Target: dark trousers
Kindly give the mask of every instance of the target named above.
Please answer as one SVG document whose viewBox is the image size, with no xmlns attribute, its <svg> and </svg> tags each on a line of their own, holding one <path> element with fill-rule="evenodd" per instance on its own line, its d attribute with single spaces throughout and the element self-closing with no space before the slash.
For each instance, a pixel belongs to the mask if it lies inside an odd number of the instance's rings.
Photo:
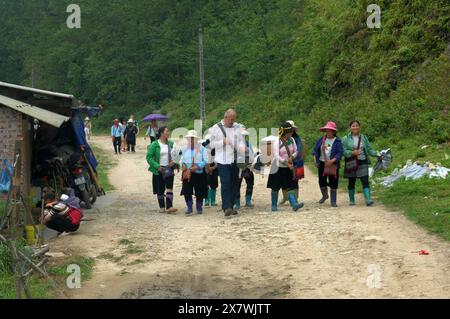
<svg viewBox="0 0 450 319">
<path fill-rule="evenodd" d="M 323 176 L 323 175 L 325 164 L 324 162 L 320 161 L 320 166 L 319 164 L 318 172 L 319 184 L 321 188 L 329 186 L 332 189 L 336 189 L 338 188 L 339 176 L 339 167 L 337 170 L 337 175 L 336 177 L 332 176 Z"/>
<path fill-rule="evenodd" d="M 115 137 L 113 143 L 114 149 L 116 154 L 119 153 L 121 153 L 121 137 Z"/>
<path fill-rule="evenodd" d="M 127 148 L 128 152 L 132 151 L 130 152 L 135 152 L 135 143 L 134 145 L 128 144 L 127 143 Z"/>
<path fill-rule="evenodd" d="M 232 209 L 236 200 L 238 190 L 239 182 L 239 169 L 236 164 L 227 164 L 229 165 L 218 164 L 218 169 L 221 185 L 222 209 L 224 210 L 228 209 Z"/>
<path fill-rule="evenodd" d="M 239 179 L 238 191 L 237 194 L 236 199 L 239 200 L 240 200 L 241 196 L 240 192 L 243 180 L 245 179 L 246 183 L 246 195 L 251 195 L 253 194 L 254 180 L 254 174 L 248 169 L 246 169 L 243 173 L 243 177 Z"/>
<path fill-rule="evenodd" d="M 348 186 L 348 190 L 354 190 L 355 188 L 356 181 L 357 177 L 351 177 L 350 176 Z M 363 188 L 369 188 L 369 177 L 367 176 L 362 176 L 364 177 L 360 177 L 360 178 Z"/>
<path fill-rule="evenodd" d="M 74 232 L 79 229 L 79 225 L 74 225 L 70 219 L 61 215 L 53 215 L 51 219 L 46 224 L 47 227 L 56 231 L 60 233 L 67 232 Z"/>
</svg>

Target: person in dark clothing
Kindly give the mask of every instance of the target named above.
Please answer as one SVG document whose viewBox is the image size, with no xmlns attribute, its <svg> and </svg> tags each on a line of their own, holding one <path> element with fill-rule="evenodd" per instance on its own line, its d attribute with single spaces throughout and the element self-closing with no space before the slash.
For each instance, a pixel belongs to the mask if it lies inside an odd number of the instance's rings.
<svg viewBox="0 0 450 319">
<path fill-rule="evenodd" d="M 208 164 L 205 167 L 206 174 L 207 180 L 208 191 L 207 195 L 205 199 L 205 206 L 209 206 L 213 207 L 217 206 L 216 201 L 216 194 L 219 183 L 218 165 L 214 161 L 215 153 L 215 149 L 210 149 L 210 141 L 209 136 L 207 136 L 205 141 L 201 144 L 210 151 Z"/>
<path fill-rule="evenodd" d="M 126 141 L 127 145 L 127 151 L 135 153 L 136 140 L 136 136 L 138 132 L 136 127 L 134 126 L 134 122 L 131 120 L 130 119 L 124 133 L 124 137 Z"/>
<path fill-rule="evenodd" d="M 337 127 L 335 123 L 330 121 L 327 125 L 321 128 L 320 131 L 326 133 L 318 139 L 315 145 L 313 153 L 315 163 L 318 170 L 318 176 L 320 189 L 322 193 L 322 198 L 318 201 L 321 205 L 329 198 L 328 193 L 328 187 L 330 187 L 331 201 L 331 207 L 337 207 L 337 193 L 339 178 L 339 172 L 340 160 L 344 153 L 344 149 L 341 140 L 337 135 Z M 326 173 L 333 171 L 334 168 L 334 174 Z"/>
</svg>

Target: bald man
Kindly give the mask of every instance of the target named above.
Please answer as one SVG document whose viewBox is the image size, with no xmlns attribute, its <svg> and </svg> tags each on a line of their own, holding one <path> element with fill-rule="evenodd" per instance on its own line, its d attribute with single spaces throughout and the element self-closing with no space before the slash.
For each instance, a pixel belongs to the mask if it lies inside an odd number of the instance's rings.
<svg viewBox="0 0 450 319">
<path fill-rule="evenodd" d="M 237 165 L 237 153 L 241 153 L 245 152 L 245 148 L 244 139 L 241 133 L 241 126 L 236 122 L 237 114 L 234 109 L 229 109 L 224 113 L 224 118 L 210 129 L 211 138 L 210 140 L 211 148 L 215 150 L 215 162 L 217 163 L 221 186 L 222 207 L 225 217 L 238 214 L 238 212 L 233 207 L 237 197 L 239 182 L 239 169 Z"/>
</svg>

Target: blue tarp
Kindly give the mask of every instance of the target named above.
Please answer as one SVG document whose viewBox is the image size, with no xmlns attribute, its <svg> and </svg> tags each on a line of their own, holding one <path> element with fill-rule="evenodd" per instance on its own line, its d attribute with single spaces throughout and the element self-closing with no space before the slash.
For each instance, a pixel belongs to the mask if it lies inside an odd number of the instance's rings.
<svg viewBox="0 0 450 319">
<path fill-rule="evenodd" d="M 72 127 L 74 132 L 75 142 L 78 146 L 82 147 L 85 151 L 86 156 L 93 169 L 96 169 L 97 165 L 97 161 L 94 154 L 87 141 L 84 128 L 84 122 L 81 116 L 80 112 L 75 111 L 75 113 L 72 118 L 71 121 Z"/>
<path fill-rule="evenodd" d="M 13 168 L 9 162 L 8 160 L 4 159 L 2 162 L 2 167 L 0 177 L 0 192 L 8 192 L 11 186 L 11 179 L 8 173 L 8 170 L 12 176 L 13 172 Z"/>
</svg>

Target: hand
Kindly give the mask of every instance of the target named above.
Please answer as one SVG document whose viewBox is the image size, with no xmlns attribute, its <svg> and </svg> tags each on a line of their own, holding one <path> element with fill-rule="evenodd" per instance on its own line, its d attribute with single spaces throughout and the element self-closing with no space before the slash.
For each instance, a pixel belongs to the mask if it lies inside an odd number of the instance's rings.
<svg viewBox="0 0 450 319">
<path fill-rule="evenodd" d="M 175 163 L 172 159 L 172 161 L 170 161 L 169 166 L 172 167 L 176 164 Z"/>
<path fill-rule="evenodd" d="M 353 156 L 358 156 L 362 153 L 361 152 L 358 148 L 358 150 L 353 150 L 352 153 Z"/>
<path fill-rule="evenodd" d="M 158 172 L 163 172 L 163 167 L 160 166 L 158 169 Z"/>
<path fill-rule="evenodd" d="M 197 165 L 193 165 L 190 169 L 191 172 L 195 172 L 198 168 L 198 166 Z"/>
<path fill-rule="evenodd" d="M 320 166 L 320 164 L 316 162 L 315 161 L 315 165 L 318 169 Z"/>
<path fill-rule="evenodd" d="M 334 161 L 332 160 L 327 160 L 325 163 L 326 166 L 329 167 L 333 165 L 334 163 Z"/>
</svg>

